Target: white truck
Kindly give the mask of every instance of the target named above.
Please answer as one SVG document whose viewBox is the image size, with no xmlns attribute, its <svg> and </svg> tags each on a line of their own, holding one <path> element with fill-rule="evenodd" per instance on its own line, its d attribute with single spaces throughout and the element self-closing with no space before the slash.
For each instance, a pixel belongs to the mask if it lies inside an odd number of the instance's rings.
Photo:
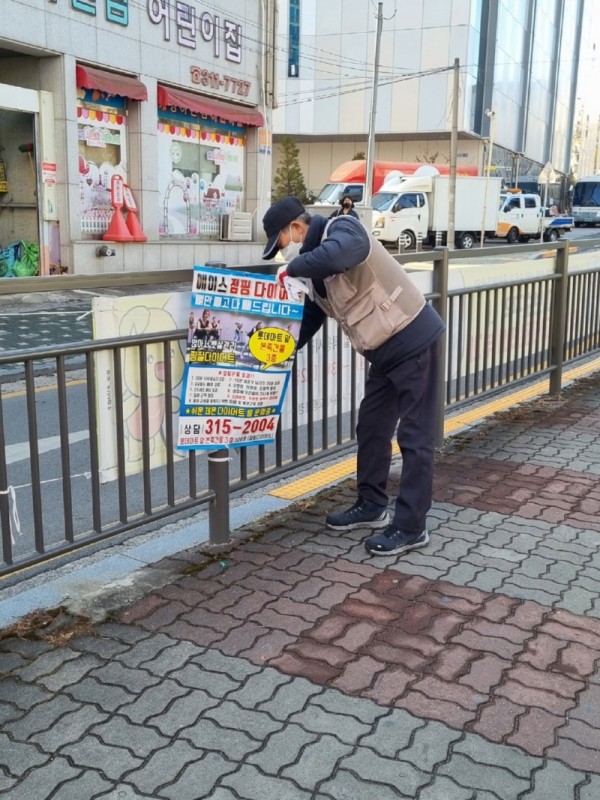
<svg viewBox="0 0 600 800">
<path fill-rule="evenodd" d="M 557 240 L 561 234 L 570 231 L 574 225 L 574 221 L 572 217 L 551 214 L 548 210 L 542 207 L 539 195 L 522 193 L 518 190 L 511 190 L 500 195 L 500 202 L 496 237 L 505 238 L 509 244 L 515 244 L 519 242 L 527 242 L 533 238 L 541 238 L 543 233 L 543 240 L 553 242 Z"/>
<path fill-rule="evenodd" d="M 408 249 L 414 247 L 419 237 L 425 243 L 446 243 L 449 217 L 449 177 L 436 174 L 418 174 L 400 181 L 385 183 L 372 199 L 372 234 L 384 243 Z M 454 229 L 456 248 L 471 249 L 479 243 L 482 229 L 486 236 L 495 236 L 500 202 L 501 179 L 470 176 L 456 178 L 455 213 Z"/>
</svg>

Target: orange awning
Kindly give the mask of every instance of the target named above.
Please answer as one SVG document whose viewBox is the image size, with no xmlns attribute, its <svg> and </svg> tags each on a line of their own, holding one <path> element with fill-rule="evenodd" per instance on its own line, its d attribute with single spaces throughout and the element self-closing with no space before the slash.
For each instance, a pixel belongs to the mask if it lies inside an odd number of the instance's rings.
<svg viewBox="0 0 600 800">
<path fill-rule="evenodd" d="M 110 95 L 116 95 L 136 100 L 147 100 L 147 88 L 142 82 L 134 78 L 78 64 L 76 68 L 76 76 L 78 88 L 93 89 L 105 92 Z"/>
<path fill-rule="evenodd" d="M 218 117 L 235 124 L 248 125 L 259 127 L 263 126 L 264 122 L 263 116 L 256 108 L 246 107 L 202 96 L 182 90 L 158 86 L 158 106 L 162 108 L 169 106 L 174 106 L 207 116 Z"/>
</svg>

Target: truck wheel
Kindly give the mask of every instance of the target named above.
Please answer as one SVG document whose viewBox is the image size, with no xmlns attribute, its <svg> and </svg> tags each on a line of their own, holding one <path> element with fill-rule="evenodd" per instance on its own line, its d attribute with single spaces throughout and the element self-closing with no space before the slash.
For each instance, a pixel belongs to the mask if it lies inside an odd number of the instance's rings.
<svg viewBox="0 0 600 800">
<path fill-rule="evenodd" d="M 475 238 L 473 234 L 469 232 L 463 232 L 457 237 L 456 244 L 459 249 L 472 249 L 475 245 Z"/>
<path fill-rule="evenodd" d="M 549 229 L 551 230 L 548 230 L 545 237 L 546 241 L 550 242 L 554 242 L 558 240 L 559 236 L 558 231 L 554 229 Z"/>
<path fill-rule="evenodd" d="M 575 221 L 575 227 L 577 228 L 581 227 L 583 223 L 579 221 Z"/>
<path fill-rule="evenodd" d="M 416 240 L 415 236 L 412 231 L 408 230 L 403 230 L 400 235 L 397 242 L 398 250 L 402 246 L 405 250 L 409 250 L 414 248 L 416 244 Z"/>
<path fill-rule="evenodd" d="M 516 227 L 512 227 L 508 232 L 506 239 L 509 244 L 513 245 L 518 243 L 520 235 L 519 231 Z"/>
</svg>

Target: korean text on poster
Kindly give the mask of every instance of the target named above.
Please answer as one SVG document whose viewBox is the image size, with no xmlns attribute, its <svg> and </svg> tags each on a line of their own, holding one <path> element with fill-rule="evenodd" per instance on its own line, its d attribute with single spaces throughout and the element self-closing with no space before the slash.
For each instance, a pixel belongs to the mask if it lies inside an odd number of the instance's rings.
<svg viewBox="0 0 600 800">
<path fill-rule="evenodd" d="M 178 447 L 184 449 L 215 449 L 273 442 L 290 376 L 303 313 L 303 292 L 281 287 L 273 275 L 262 275 L 198 266 L 194 270 L 191 305 L 188 323 L 187 351 L 178 430 Z"/>
</svg>

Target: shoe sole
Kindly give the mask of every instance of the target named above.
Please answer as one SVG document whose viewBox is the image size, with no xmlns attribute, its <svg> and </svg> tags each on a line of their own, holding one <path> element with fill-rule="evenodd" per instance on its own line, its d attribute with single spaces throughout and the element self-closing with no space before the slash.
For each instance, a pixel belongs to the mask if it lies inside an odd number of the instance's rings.
<svg viewBox="0 0 600 800">
<path fill-rule="evenodd" d="M 326 527 L 333 530 L 344 531 L 360 528 L 366 528 L 375 530 L 387 527 L 389 524 L 389 515 L 386 511 L 385 516 L 374 521 L 353 523 L 346 525 L 337 525 L 326 522 Z"/>
<path fill-rule="evenodd" d="M 426 532 L 426 540 L 403 545 L 393 550 L 389 550 L 387 551 L 372 549 L 365 545 L 365 548 L 370 555 L 379 556 L 392 556 L 406 553 L 413 549 L 424 547 L 429 543 L 430 538 L 428 532 Z"/>
</svg>

